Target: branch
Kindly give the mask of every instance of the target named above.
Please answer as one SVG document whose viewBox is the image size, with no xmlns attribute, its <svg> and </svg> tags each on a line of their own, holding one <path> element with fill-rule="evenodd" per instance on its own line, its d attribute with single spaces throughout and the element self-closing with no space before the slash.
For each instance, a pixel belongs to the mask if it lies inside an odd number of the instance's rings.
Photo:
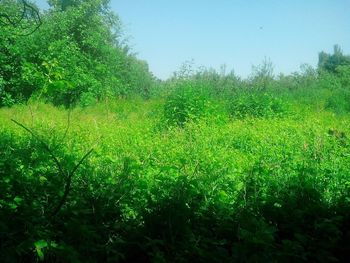
<svg viewBox="0 0 350 263">
<path fill-rule="evenodd" d="M 2 17 L 6 19 L 7 21 L 7 23 L 0 20 L 0 23 L 6 26 L 11 25 L 15 24 L 14 23 L 8 15 L 4 13 L 0 13 L 0 18 Z"/>
<path fill-rule="evenodd" d="M 44 146 L 44 149 L 48 152 L 55 163 L 59 171 L 62 176 L 66 177 L 66 174 L 63 169 L 59 161 L 49 147 L 46 143 L 35 134 L 28 128 L 26 127 L 22 124 L 13 119 L 10 120 L 12 121 L 16 124 L 24 129 L 29 133 Z"/>
<path fill-rule="evenodd" d="M 26 34 L 23 34 L 24 36 L 29 35 L 35 32 L 42 24 L 42 22 L 40 16 L 39 11 L 31 5 L 29 4 L 24 0 L 22 0 L 23 6 L 23 13 L 21 21 L 24 19 L 24 14 L 27 14 L 28 8 L 31 13 L 37 25 L 36 26 L 33 30 Z"/>
<path fill-rule="evenodd" d="M 42 140 L 28 128 L 22 124 L 18 122 L 13 119 L 10 120 L 12 121 L 19 126 L 24 129 L 29 133 L 44 146 L 45 150 L 47 150 L 59 169 L 59 171 L 62 176 L 67 178 L 66 181 L 64 193 L 59 203 L 51 215 L 51 217 L 53 217 L 59 212 L 66 201 L 70 191 L 72 179 L 75 173 L 79 167 L 84 161 L 93 151 L 93 149 L 90 149 L 80 160 L 73 168 L 71 172 L 65 173 L 60 163 L 53 153 L 52 151 L 46 143 Z"/>
<path fill-rule="evenodd" d="M 39 11 L 34 7 L 28 3 L 24 0 L 22 0 L 22 5 L 23 5 L 21 14 L 19 18 L 17 19 L 11 19 L 11 18 L 8 14 L 4 13 L 0 13 L 0 17 L 2 20 L 0 19 L 0 24 L 4 25 L 5 26 L 11 26 L 20 28 L 22 30 L 26 30 L 30 28 L 30 25 L 24 26 L 22 25 L 24 20 L 28 21 L 33 20 L 36 25 L 33 30 L 28 31 L 30 32 L 19 34 L 19 35 L 23 36 L 27 36 L 35 32 L 42 24 Z"/>
<path fill-rule="evenodd" d="M 63 141 L 66 137 L 68 133 L 70 127 L 71 113 L 72 112 L 71 108 L 69 108 L 68 113 L 67 121 L 67 125 L 63 136 L 62 135 L 61 141 Z"/>
<path fill-rule="evenodd" d="M 59 212 L 66 201 L 67 198 L 69 194 L 71 188 L 71 184 L 73 176 L 76 171 L 85 159 L 92 153 L 93 149 L 89 149 L 91 150 L 87 152 L 75 166 L 71 172 L 72 173 L 69 173 L 65 187 L 64 195 L 56 208 L 53 212 L 51 216 L 52 217 L 53 217 Z"/>
</svg>

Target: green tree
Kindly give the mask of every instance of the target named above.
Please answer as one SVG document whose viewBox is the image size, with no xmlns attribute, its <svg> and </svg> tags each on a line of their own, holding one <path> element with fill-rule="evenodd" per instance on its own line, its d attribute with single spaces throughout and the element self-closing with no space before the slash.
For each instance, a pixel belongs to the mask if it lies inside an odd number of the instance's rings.
<svg viewBox="0 0 350 263">
<path fill-rule="evenodd" d="M 267 88 L 272 82 L 274 78 L 274 72 L 273 74 L 274 68 L 272 63 L 270 59 L 265 58 L 262 63 L 262 64 L 257 66 L 253 66 L 253 72 L 250 78 L 250 81 L 252 86 L 257 89 L 266 90 Z"/>
<path fill-rule="evenodd" d="M 339 66 L 350 65 L 350 56 L 348 56 L 344 55 L 339 45 L 334 45 L 334 49 L 333 54 L 329 54 L 324 52 L 323 51 L 319 53 L 318 65 L 318 69 L 322 71 L 328 71 L 326 72 L 336 73 L 338 65 Z"/>
<path fill-rule="evenodd" d="M 146 63 L 138 60 L 135 55 L 130 53 L 129 49 L 122 37 L 122 28 L 121 23 L 117 15 L 110 11 L 108 0 L 87 0 L 83 1 L 75 0 L 68 1 L 60 0 L 51 0 L 48 12 L 41 14 L 43 23 L 37 31 L 27 37 L 17 37 L 10 28 L 0 33 L 1 45 L 0 59 L 3 63 L 0 67 L 2 97 L 11 96 L 16 100 L 26 100 L 32 97 L 49 100 L 55 104 L 68 106 L 79 102 L 82 97 L 86 104 L 86 98 L 94 98 L 90 101 L 100 100 L 108 96 L 124 96 L 136 92 L 144 95 L 148 94 L 153 80 Z M 10 1 L 9 5 L 15 6 L 15 1 Z"/>
<path fill-rule="evenodd" d="M 26 1 L 3 0 L 5 1 L 0 1 L 0 58 L 0 106 L 9 106 L 17 100 L 21 100 L 25 97 L 28 97 L 28 90 L 17 80 L 21 79 L 22 73 L 22 64 L 24 63 L 24 59 L 21 48 L 18 44 L 20 39 L 31 34 L 39 28 L 41 24 L 41 20 L 39 12 L 35 5 Z"/>
</svg>

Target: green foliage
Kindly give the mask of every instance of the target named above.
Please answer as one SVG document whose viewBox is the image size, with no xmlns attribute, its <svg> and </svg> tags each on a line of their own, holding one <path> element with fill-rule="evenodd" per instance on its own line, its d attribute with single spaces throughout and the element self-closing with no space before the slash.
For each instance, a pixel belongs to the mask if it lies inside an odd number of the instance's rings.
<svg viewBox="0 0 350 263">
<path fill-rule="evenodd" d="M 88 92 L 81 94 L 79 104 L 80 106 L 85 107 L 95 105 L 97 102 L 96 98 L 93 93 L 89 92 Z"/>
<path fill-rule="evenodd" d="M 3 91 L 0 104 L 6 107 L 9 107 L 14 105 L 15 104 L 15 100 L 12 98 L 11 94 L 4 92 Z"/>
<path fill-rule="evenodd" d="M 233 97 L 229 100 L 229 104 L 228 106 L 230 115 L 234 118 L 256 117 L 259 118 L 280 117 L 285 116 L 288 112 L 288 105 L 279 98 L 275 97 L 270 94 L 251 90 L 246 91 L 241 91 L 234 93 Z"/>
<path fill-rule="evenodd" d="M 331 92 L 331 94 L 327 100 L 325 106 L 326 109 L 329 109 L 339 114 L 349 113 L 350 111 L 350 90 L 348 89 L 337 89 Z"/>
<path fill-rule="evenodd" d="M 19 36 L 14 34 L 13 28 L 6 27 L 0 34 L 0 76 L 2 80 L 2 87 L 1 91 L 9 94 L 17 101 L 25 101 L 32 97 L 43 99 L 57 105 L 71 106 L 79 103 L 82 94 L 88 93 L 98 100 L 108 97 L 124 96 L 137 93 L 147 97 L 153 84 L 153 77 L 149 72 L 147 64 L 143 61 L 139 61 L 134 55 L 130 53 L 127 45 L 123 44 L 121 24 L 117 16 L 109 10 L 109 1 L 101 0 L 91 0 L 87 1 L 51 1 L 51 9 L 40 16 L 43 22 L 39 29 L 28 36 Z M 15 0 L 10 4 L 15 5 Z"/>
<path fill-rule="evenodd" d="M 337 78 L 338 76 L 341 86 L 344 87 L 349 88 L 350 86 L 350 65 L 341 65 L 336 68 Z"/>
<path fill-rule="evenodd" d="M 219 73 L 213 69 L 209 69 L 203 68 L 199 70 L 194 74 L 193 79 L 196 82 L 202 85 L 208 85 L 211 89 L 211 93 L 216 96 L 223 97 L 227 96 L 233 90 L 237 88 L 241 85 L 241 81 L 239 77 L 235 75 L 234 71 L 226 72 L 226 65 L 221 66 Z"/>
<path fill-rule="evenodd" d="M 208 106 L 209 100 L 208 102 L 209 97 L 206 92 L 205 87 L 193 84 L 188 81 L 184 81 L 178 85 L 175 89 L 166 99 L 164 107 L 164 115 L 165 121 L 169 126 L 174 125 L 182 127 L 188 122 L 197 120 L 206 114 Z"/>
<path fill-rule="evenodd" d="M 69 110 L 69 127 L 67 131 L 67 110 L 43 104 L 0 109 L 0 251 L 3 262 L 23 261 L 30 262 L 91 262 L 106 261 L 129 262 L 294 262 L 348 262 L 350 241 L 346 233 L 350 219 L 349 184 L 350 162 L 348 153 L 350 142 L 348 137 L 350 124 L 347 117 L 338 118 L 327 112 L 310 110 L 303 119 L 283 118 L 261 118 L 234 120 L 227 122 L 200 121 L 194 125 L 188 123 L 181 129 L 170 129 L 154 132 L 163 112 L 154 110 L 164 105 L 160 101 L 118 100 L 108 108 L 98 103 L 84 109 L 78 108 Z M 52 216 L 63 195 L 66 181 L 42 143 L 9 120 L 11 116 L 26 119 L 25 123 L 49 146 L 65 170 L 71 170 L 91 145 L 96 150 L 78 169 L 72 180 L 71 190 L 65 203 L 56 215 Z"/>
<path fill-rule="evenodd" d="M 339 66 L 349 66 L 350 64 L 350 56 L 343 55 L 341 48 L 337 45 L 335 45 L 333 54 L 328 54 L 324 52 L 320 52 L 319 55 L 318 66 L 319 70 L 323 71 L 322 70 L 333 73 L 336 73 L 338 65 Z"/>
<path fill-rule="evenodd" d="M 241 80 L 223 67 L 219 73 L 212 69 L 194 70 L 191 63 L 186 63 L 169 81 L 155 83 L 146 62 L 138 60 L 122 42 L 120 20 L 110 12 L 107 0 L 49 0 L 50 9 L 42 15 L 43 25 L 30 36 L 20 36 L 21 28 L 4 27 L 0 32 L 0 106 L 9 106 L 0 110 L 0 253 L 2 262 L 260 262 L 348 262 L 350 255 L 350 240 L 348 232 L 350 219 L 350 120 L 349 65 L 338 47 L 334 55 L 320 54 L 319 72 L 305 65 L 299 73 L 274 77 L 272 63 L 265 59 L 247 80 Z M 4 1 L 8 12 L 15 13 L 18 8 L 17 1 Z M 289 114 L 292 106 L 300 115 L 281 119 Z M 26 126 L 15 125 L 11 118 L 21 120 Z M 157 129 L 161 123 L 169 129 Z M 94 154 L 88 157 L 93 146 Z M 336 116 L 329 111 L 343 114 Z"/>
<path fill-rule="evenodd" d="M 266 58 L 265 58 L 262 63 L 262 64 L 257 66 L 253 66 L 253 71 L 249 81 L 250 86 L 251 86 L 255 89 L 261 90 L 265 90 L 270 86 L 273 81 L 273 76 L 274 78 L 273 71 L 273 65 L 271 61 Z"/>
</svg>

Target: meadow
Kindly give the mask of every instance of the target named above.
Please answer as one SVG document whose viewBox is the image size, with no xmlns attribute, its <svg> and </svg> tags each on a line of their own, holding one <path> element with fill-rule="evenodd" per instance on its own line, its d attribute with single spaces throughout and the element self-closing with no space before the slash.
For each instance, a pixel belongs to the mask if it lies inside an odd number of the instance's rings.
<svg viewBox="0 0 350 263">
<path fill-rule="evenodd" d="M 1 240 L 1 253 L 5 262 L 17 257 L 23 261 L 74 262 L 94 262 L 101 261 L 126 262 L 347 262 L 350 246 L 349 226 L 350 212 L 350 142 L 347 136 L 350 132 L 349 114 L 336 114 L 332 109 L 325 109 L 326 101 L 316 100 L 314 96 L 327 93 L 309 91 L 309 104 L 304 104 L 299 100 L 307 98 L 302 90 L 298 96 L 290 92 L 256 91 L 254 96 L 244 91 L 224 98 L 213 97 L 191 82 L 185 81 L 166 96 L 147 100 L 136 97 L 70 109 L 37 102 L 0 109 L 1 155 L 1 233 L 6 233 Z M 82 162 L 69 181 L 70 175 L 75 166 L 90 149 L 94 150 Z"/>
</svg>

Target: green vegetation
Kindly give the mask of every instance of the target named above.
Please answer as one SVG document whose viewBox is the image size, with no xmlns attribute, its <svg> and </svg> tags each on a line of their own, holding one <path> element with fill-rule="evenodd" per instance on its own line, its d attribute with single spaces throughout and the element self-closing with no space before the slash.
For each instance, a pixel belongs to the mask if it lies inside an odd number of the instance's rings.
<svg viewBox="0 0 350 263">
<path fill-rule="evenodd" d="M 235 118 L 256 117 L 264 117 L 285 116 L 287 113 L 287 104 L 280 99 L 273 96 L 271 94 L 259 92 L 252 90 L 241 90 L 235 94 L 233 98 L 230 102 L 229 109 L 230 114 Z"/>
<path fill-rule="evenodd" d="M 205 88 L 201 87 L 188 81 L 181 83 L 176 83 L 175 91 L 174 89 L 169 96 L 167 96 L 164 107 L 164 112 L 165 122 L 169 125 L 174 125 L 182 127 L 189 121 L 195 121 L 204 115 L 205 115 L 208 110 L 209 103 L 208 98 L 205 93 Z"/>
<path fill-rule="evenodd" d="M 274 76 L 271 63 L 266 61 L 254 69 L 252 76 L 244 80 L 224 71 L 220 73 L 210 69 L 180 71 L 167 81 L 156 81 L 148 71 L 146 63 L 138 60 L 122 42 L 118 18 L 108 10 L 108 1 L 90 0 L 86 1 L 50 1 L 51 9 L 41 15 L 42 25 L 27 36 L 13 33 L 22 29 L 9 25 L 0 31 L 0 204 L 0 248 L 1 262 L 348 262 L 350 255 L 350 83 L 348 58 L 337 46 L 333 55 L 321 53 L 318 70 L 303 65 L 301 71 L 287 76 Z M 1 12 L 17 12 L 17 1 L 5 1 L 0 4 Z"/>
<path fill-rule="evenodd" d="M 108 10 L 108 1 L 100 0 L 90 0 L 88 1 L 50 1 L 51 9 L 41 16 L 42 24 L 36 31 L 25 37 L 20 34 L 16 34 L 17 29 L 7 25 L 1 28 L 0 39 L 1 46 L 0 67 L 1 76 L 0 81 L 0 105 L 10 105 L 14 103 L 23 103 L 30 98 L 34 98 L 48 101 L 57 105 L 72 106 L 78 104 L 87 105 L 111 97 L 126 96 L 135 93 L 147 96 L 152 77 L 145 62 L 137 60 L 129 50 L 128 46 L 123 43 L 121 25 L 118 17 Z M 0 3 L 0 8 L 6 13 L 10 9 L 5 5 L 11 4 L 13 12 L 21 13 L 22 5 L 16 1 L 7 0 Z"/>
</svg>

